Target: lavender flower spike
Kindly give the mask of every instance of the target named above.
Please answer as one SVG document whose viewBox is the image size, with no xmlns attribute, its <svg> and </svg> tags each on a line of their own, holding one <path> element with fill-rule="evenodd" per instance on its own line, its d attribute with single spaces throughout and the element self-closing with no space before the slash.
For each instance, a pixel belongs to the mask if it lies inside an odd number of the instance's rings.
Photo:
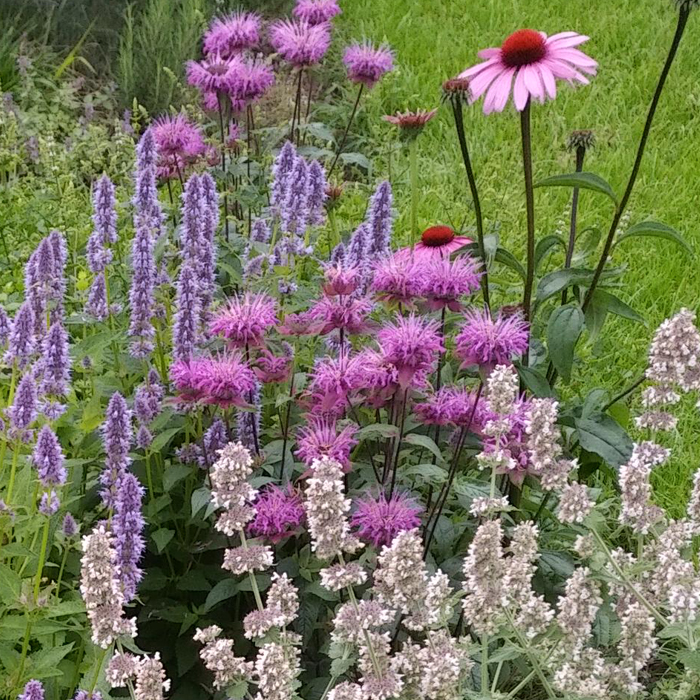
<svg viewBox="0 0 700 700">
<path fill-rule="evenodd" d="M 102 428 L 104 449 L 106 454 L 105 466 L 100 478 L 103 489 L 100 494 L 105 506 L 109 508 L 114 508 L 121 478 L 126 474 L 130 461 L 129 452 L 133 439 L 132 416 L 125 399 L 116 391 L 112 396 L 107 407 L 106 418 Z"/>
<path fill-rule="evenodd" d="M 219 199 L 215 182 L 209 173 L 204 173 L 200 179 L 202 206 L 201 234 L 198 255 L 198 266 L 200 309 L 202 326 L 207 327 L 210 320 L 210 308 L 213 298 L 215 287 L 216 265 L 216 241 L 215 236 L 219 221 Z"/>
<path fill-rule="evenodd" d="M 96 183 L 93 193 L 93 222 L 94 228 L 87 244 L 87 258 L 89 269 L 96 274 L 102 272 L 112 259 L 112 254 L 108 246 L 117 241 L 117 216 L 115 206 L 115 189 L 113 183 L 105 174 Z"/>
<path fill-rule="evenodd" d="M 4 307 L 0 304 L 0 347 L 7 343 L 12 330 L 12 323 Z"/>
<path fill-rule="evenodd" d="M 248 397 L 251 404 L 255 407 L 255 411 L 238 411 L 237 436 L 239 441 L 249 450 L 258 453 L 260 448 L 261 422 L 261 407 L 260 384 L 256 381 L 255 388 Z"/>
<path fill-rule="evenodd" d="M 285 232 L 302 236 L 306 229 L 309 214 L 308 207 L 309 192 L 308 181 L 308 167 L 305 160 L 301 157 L 297 157 L 289 177 L 287 195 L 284 201 L 281 214 L 282 228 Z"/>
<path fill-rule="evenodd" d="M 29 301 L 25 301 L 16 312 L 9 338 L 9 346 L 5 357 L 8 362 L 16 362 L 20 369 L 26 367 L 35 350 L 34 321 L 34 313 L 31 305 Z"/>
<path fill-rule="evenodd" d="M 61 323 L 53 323 L 44 339 L 42 361 L 41 360 L 42 378 L 39 392 L 43 396 L 51 396 L 62 397 L 68 394 L 70 378 L 70 363 L 68 334 Z"/>
<path fill-rule="evenodd" d="M 44 425 L 39 432 L 34 450 L 31 459 L 33 464 L 37 470 L 39 480 L 44 487 L 59 486 L 65 484 L 67 473 L 64 463 L 64 457 L 61 446 L 55 433 L 48 425 Z"/>
<path fill-rule="evenodd" d="M 387 255 L 390 251 L 390 242 L 392 230 L 392 206 L 393 198 L 391 186 L 388 181 L 383 181 L 378 186 L 370 202 L 368 217 L 369 233 L 369 252 L 372 257 L 379 255 Z"/>
<path fill-rule="evenodd" d="M 176 301 L 176 311 L 173 326 L 173 359 L 178 360 L 188 360 L 195 354 L 199 339 L 199 302 L 195 272 L 192 266 L 186 263 L 181 268 L 177 286 Z"/>
<path fill-rule="evenodd" d="M 157 148 L 154 134 L 150 128 L 142 136 L 137 146 L 137 159 L 135 177 L 135 191 L 133 202 L 136 213 L 135 219 L 150 228 L 155 235 L 159 235 L 163 219 L 163 215 L 158 198 L 156 179 Z"/>
<path fill-rule="evenodd" d="M 287 199 L 288 191 L 292 170 L 297 159 L 296 149 L 290 141 L 287 141 L 282 148 L 276 158 L 272 167 L 273 181 L 270 196 L 271 205 L 275 213 L 279 215 Z"/>
<path fill-rule="evenodd" d="M 18 696 L 17 700 L 44 700 L 45 694 L 43 684 L 37 680 L 30 680 L 25 686 L 23 692 Z"/>
<path fill-rule="evenodd" d="M 87 302 L 85 308 L 86 315 L 93 318 L 98 321 L 105 321 L 109 315 L 110 311 L 107 306 L 107 293 L 104 275 L 99 273 L 94 279 L 90 289 Z"/>
<path fill-rule="evenodd" d="M 37 415 L 37 392 L 35 380 L 29 372 L 23 376 L 20 382 L 16 392 L 13 404 L 9 410 L 10 421 L 13 428 L 18 431 L 26 431 L 36 419 Z"/>
<path fill-rule="evenodd" d="M 308 182 L 309 194 L 308 198 L 309 218 L 309 222 L 313 225 L 319 226 L 324 224 L 325 220 L 325 211 L 324 206 L 327 198 L 326 189 L 327 185 L 325 169 L 317 160 L 313 160 L 310 165 L 308 171 Z"/>
<path fill-rule="evenodd" d="M 139 219 L 132 245 L 132 258 L 133 274 L 129 296 L 131 312 L 131 319 L 129 334 L 133 339 L 131 349 L 133 355 L 140 358 L 148 356 L 153 351 L 153 341 L 155 330 L 152 323 L 155 303 L 154 296 L 155 271 L 154 248 L 154 240 L 146 221 Z"/>
<path fill-rule="evenodd" d="M 142 534 L 144 525 L 141 509 L 144 490 L 134 475 L 126 472 L 122 477 L 118 485 L 112 525 L 115 541 L 118 567 L 125 603 L 129 602 L 135 597 L 137 586 L 143 575 L 142 571 L 139 567 L 145 544 Z"/>
</svg>

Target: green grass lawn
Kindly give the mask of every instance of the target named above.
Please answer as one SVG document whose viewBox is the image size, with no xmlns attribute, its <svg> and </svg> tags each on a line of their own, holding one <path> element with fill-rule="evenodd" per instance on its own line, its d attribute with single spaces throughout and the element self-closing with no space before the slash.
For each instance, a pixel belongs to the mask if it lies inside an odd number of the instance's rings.
<svg viewBox="0 0 700 700">
<path fill-rule="evenodd" d="M 388 41 L 396 51 L 398 68 L 365 101 L 356 131 L 369 136 L 357 146 L 378 155 L 377 176 L 390 173 L 396 195 L 398 235 L 408 236 L 409 196 L 406 154 L 398 150 L 393 128 L 380 117 L 397 110 L 438 107 L 442 81 L 476 62 L 478 49 L 499 45 L 509 33 L 525 26 L 550 33 L 572 29 L 592 38 L 581 48 L 599 62 L 599 73 L 590 86 L 572 89 L 563 84 L 555 101 L 533 108 L 535 179 L 573 170 L 573 157 L 564 147 L 571 129 L 594 129 L 598 145 L 589 155 L 585 167 L 607 179 L 618 193 L 622 192 L 632 164 L 647 108 L 675 29 L 677 13 L 670 0 L 618 0 L 590 3 L 565 0 L 493 0 L 486 2 L 453 0 L 354 0 L 344 3 L 340 26 L 344 34 Z M 658 112 L 638 183 L 629 206 L 630 223 L 652 218 L 676 227 L 700 252 L 698 218 L 700 143 L 700 13 L 693 13 Z M 648 327 L 614 318 L 607 323 L 602 337 L 581 347 L 585 366 L 580 366 L 569 390 L 583 393 L 597 384 L 618 390 L 643 369 L 650 335 L 658 323 L 684 305 L 696 310 L 700 284 L 697 262 L 671 243 L 657 239 L 636 239 L 617 249 L 612 262 L 629 267 L 620 296 L 648 318 Z M 525 218 L 518 120 L 512 105 L 504 113 L 484 116 L 479 103 L 466 110 L 465 119 L 488 229 L 500 231 L 501 243 L 521 256 L 524 250 Z M 443 108 L 419 139 L 421 181 L 420 224 L 448 223 L 474 225 L 449 108 Z M 682 410 L 679 433 L 667 443 L 675 449 L 672 461 L 658 470 L 656 482 L 658 500 L 679 516 L 684 507 L 689 473 L 698 466 L 693 444 L 700 425 L 694 403 L 689 400 Z M 538 238 L 565 228 L 570 191 L 562 189 L 540 189 L 535 191 Z M 582 193 L 579 227 L 598 226 L 607 231 L 612 214 L 612 204 L 599 194 Z M 496 301 L 515 302 L 513 278 L 498 270 L 495 279 L 502 285 Z"/>
</svg>

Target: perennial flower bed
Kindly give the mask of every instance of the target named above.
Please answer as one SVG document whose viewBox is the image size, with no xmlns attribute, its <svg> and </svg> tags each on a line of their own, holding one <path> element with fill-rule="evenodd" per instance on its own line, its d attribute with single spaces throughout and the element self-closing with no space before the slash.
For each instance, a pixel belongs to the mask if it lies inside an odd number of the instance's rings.
<svg viewBox="0 0 700 700">
<path fill-rule="evenodd" d="M 22 700 L 208 698 L 271 700 L 457 700 L 463 698 L 688 698 L 700 694 L 700 575 L 696 550 L 700 533 L 700 471 L 694 477 L 684 517 L 672 520 L 654 501 L 651 475 L 668 461 L 676 407 L 700 392 L 700 335 L 693 310 L 681 309 L 654 331 L 638 379 L 617 396 L 602 387 L 576 397 L 568 382 L 587 370 L 579 349 L 611 313 L 637 323 L 642 316 L 624 301 L 623 270 L 610 266 L 609 253 L 624 240 L 657 235 L 686 245 L 680 234 L 661 222 L 640 221 L 618 232 L 640 170 L 656 110 L 696 1 L 677 2 L 677 29 L 651 103 L 632 173 L 620 198 L 603 178 L 583 169 L 592 133 L 572 132 L 574 172 L 533 182 L 531 122 L 564 85 L 585 86 L 599 66 L 579 48 L 589 38 L 569 30 L 550 35 L 522 28 L 479 54 L 483 61 L 443 84 L 443 102 L 453 118 L 475 219 L 464 232 L 437 222 L 422 232 L 417 228 L 417 141 L 438 110 L 422 108 L 385 117 L 407 146 L 413 209 L 409 231 L 396 230 L 390 180 L 375 182 L 362 218 L 341 220 L 339 202 L 354 171 L 345 149 L 364 95 L 395 67 L 392 49 L 363 39 L 345 48 L 341 58 L 355 95 L 342 133 L 329 141 L 311 119 L 311 104 L 326 91 L 320 66 L 333 40 L 332 19 L 342 11 L 335 0 L 297 0 L 291 17 L 265 24 L 256 13 L 240 11 L 213 19 L 202 41 L 202 57 L 183 68 L 202 109 L 157 117 L 137 136 L 133 178 L 121 186 L 104 171 L 92 181 L 92 231 L 87 240 L 54 229 L 39 242 L 24 266 L 23 296 L 1 307 L 0 562 L 0 694 Z M 471 159 L 464 112 L 480 99 L 490 119 L 520 118 L 527 225 L 522 235 L 523 262 L 485 228 L 477 164 Z M 572 189 L 569 237 L 538 235 L 534 189 L 556 186 Z M 581 253 L 577 220 L 582 192 L 612 200 L 611 227 L 599 246 Z M 295 87 L 291 118 L 279 128 L 259 125 L 271 87 L 280 79 Z M 494 282 L 494 270 L 504 266 L 518 282 L 510 287 Z M 629 396 L 636 419 L 629 425 L 619 416 Z"/>
</svg>

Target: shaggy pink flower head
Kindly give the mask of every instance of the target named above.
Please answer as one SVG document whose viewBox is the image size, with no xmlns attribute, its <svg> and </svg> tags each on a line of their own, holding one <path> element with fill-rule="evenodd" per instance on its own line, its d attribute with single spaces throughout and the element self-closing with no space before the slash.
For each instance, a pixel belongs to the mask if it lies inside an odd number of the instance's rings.
<svg viewBox="0 0 700 700">
<path fill-rule="evenodd" d="M 253 294 L 248 292 L 241 296 L 236 296 L 229 301 L 227 305 L 218 311 L 210 325 L 211 333 L 225 338 L 234 347 L 247 347 L 263 345 L 264 336 L 268 329 L 277 324 L 278 320 L 276 314 L 276 301 L 268 295 L 263 293 Z"/>
<path fill-rule="evenodd" d="M 297 17 L 306 21 L 312 25 L 322 24 L 331 20 L 336 16 L 341 14 L 341 10 L 336 0 L 297 0 L 292 13 Z"/>
<path fill-rule="evenodd" d="M 361 280 L 360 270 L 356 267 L 348 267 L 339 263 L 334 265 L 327 265 L 324 270 L 324 277 L 323 292 L 328 296 L 342 296 L 352 294 L 358 287 Z"/>
<path fill-rule="evenodd" d="M 198 127 L 187 119 L 185 115 L 179 114 L 175 116 L 164 115 L 155 120 L 152 127 L 158 154 L 157 172 L 159 177 L 165 179 L 176 177 L 184 171 L 185 166 L 193 162 L 206 152 L 206 146 Z"/>
<path fill-rule="evenodd" d="M 292 356 L 287 355 L 277 356 L 264 348 L 256 359 L 253 367 L 253 371 L 258 379 L 264 383 L 281 383 L 285 382 L 290 378 L 293 360 Z"/>
<path fill-rule="evenodd" d="M 318 334 L 323 326 L 323 321 L 315 319 L 307 312 L 298 313 L 287 313 L 282 324 L 278 327 L 277 331 L 282 335 L 289 336 L 294 336 L 313 335 Z"/>
<path fill-rule="evenodd" d="M 388 72 L 393 71 L 393 53 L 388 46 L 382 45 L 377 48 L 369 42 L 354 43 L 347 47 L 343 56 L 343 61 L 346 67 L 349 80 L 354 83 L 361 84 L 370 89 Z"/>
<path fill-rule="evenodd" d="M 472 432 L 477 432 L 483 425 L 486 419 L 486 406 L 482 399 L 477 400 L 476 394 L 462 387 L 449 386 L 442 388 L 434 394 L 426 398 L 423 402 L 415 404 L 414 410 L 421 423 L 428 425 L 452 425 L 471 428 Z"/>
<path fill-rule="evenodd" d="M 589 37 L 572 32 L 562 32 L 549 37 L 544 33 L 529 29 L 521 29 L 508 36 L 500 48 L 490 48 L 480 51 L 478 55 L 485 61 L 464 71 L 458 77 L 469 79 L 472 102 L 485 94 L 483 111 L 487 114 L 504 111 L 512 90 L 515 109 L 521 112 L 532 99 L 542 103 L 547 99 L 554 99 L 556 95 L 556 80 L 561 79 L 573 83 L 589 84 L 584 73 L 595 76 L 598 63 L 575 47 L 587 41 Z"/>
<path fill-rule="evenodd" d="M 213 54 L 200 61 L 188 61 L 186 70 L 188 83 L 197 88 L 202 92 L 208 108 L 216 109 L 217 94 L 221 93 L 228 94 L 230 84 L 239 74 L 241 62 L 237 57 L 226 58 Z M 210 101 L 213 95 L 214 105 L 209 104 L 207 97 Z"/>
<path fill-rule="evenodd" d="M 420 265 L 411 257 L 402 257 L 393 256 L 383 259 L 376 265 L 370 289 L 377 294 L 379 298 L 391 304 L 400 304 L 413 309 L 415 299 L 422 294 L 423 284 L 424 266 Z"/>
<path fill-rule="evenodd" d="M 271 66 L 265 63 L 247 58 L 242 58 L 235 72 L 230 75 L 227 87 L 227 92 L 236 106 L 251 103 L 261 98 L 275 82 L 274 72 Z"/>
<path fill-rule="evenodd" d="M 428 228 L 422 233 L 420 241 L 413 246 L 401 249 L 394 254 L 395 259 L 412 258 L 420 264 L 431 260 L 439 260 L 448 256 L 471 242 L 469 238 L 462 236 L 457 236 L 451 226 L 437 225 Z"/>
<path fill-rule="evenodd" d="M 308 312 L 310 318 L 322 323 L 319 333 L 323 335 L 337 329 L 342 329 L 348 334 L 362 334 L 367 332 L 370 327 L 367 318 L 373 307 L 373 302 L 365 297 L 356 298 L 345 296 L 325 297 L 319 300 Z"/>
<path fill-rule="evenodd" d="M 363 391 L 365 395 L 365 403 L 372 408 L 382 408 L 395 393 L 399 383 L 397 368 L 392 364 L 379 352 L 371 348 L 367 348 L 351 357 L 347 365 L 346 378 L 351 391 Z"/>
<path fill-rule="evenodd" d="M 357 442 L 354 438 L 357 428 L 353 425 L 348 425 L 338 432 L 334 421 L 323 418 L 312 417 L 308 424 L 300 429 L 297 436 L 297 456 L 309 467 L 314 460 L 329 457 L 342 465 L 345 471 L 349 471 L 351 466 L 350 459 L 350 452 Z"/>
<path fill-rule="evenodd" d="M 412 314 L 406 317 L 398 316 L 394 323 L 389 323 L 378 332 L 377 340 L 385 360 L 396 366 L 400 386 L 405 389 L 410 385 L 423 385 L 426 374 L 433 371 L 438 355 L 445 351 L 437 322 L 432 320 L 424 320 Z"/>
<path fill-rule="evenodd" d="M 224 17 L 213 19 L 204 37 L 203 47 L 205 55 L 214 54 L 227 58 L 256 46 L 260 40 L 261 19 L 259 15 L 251 12 L 239 11 Z"/>
<path fill-rule="evenodd" d="M 506 317 L 500 313 L 495 321 L 487 310 L 470 309 L 465 314 L 466 321 L 455 339 L 457 356 L 462 360 L 462 367 L 476 365 L 491 368 L 499 364 L 511 364 L 513 357 L 523 355 L 528 350 L 529 326 L 518 313 Z"/>
<path fill-rule="evenodd" d="M 260 492 L 253 505 L 255 516 L 248 526 L 248 530 L 251 535 L 264 538 L 272 542 L 277 542 L 292 535 L 300 527 L 304 520 L 305 514 L 300 495 L 290 485 L 285 490 L 275 485 L 266 485 Z"/>
<path fill-rule="evenodd" d="M 428 309 L 432 311 L 442 309 L 446 307 L 453 311 L 460 311 L 462 306 L 459 300 L 476 292 L 479 288 L 481 275 L 480 269 L 481 263 L 468 255 L 462 255 L 451 260 L 447 257 L 431 260 L 427 266 L 423 266 L 422 291 L 427 300 Z"/>
<path fill-rule="evenodd" d="M 421 523 L 420 516 L 422 509 L 411 497 L 401 493 L 396 493 L 389 499 L 383 494 L 376 498 L 369 496 L 355 502 L 355 510 L 350 519 L 351 525 L 355 530 L 360 539 L 371 544 L 376 548 L 390 545 L 399 533 L 419 527 Z"/>
<path fill-rule="evenodd" d="M 304 20 L 279 20 L 270 26 L 270 39 L 273 47 L 284 60 L 298 68 L 306 67 L 317 63 L 322 59 L 329 47 L 331 39 L 328 24 L 313 25 Z"/>
</svg>

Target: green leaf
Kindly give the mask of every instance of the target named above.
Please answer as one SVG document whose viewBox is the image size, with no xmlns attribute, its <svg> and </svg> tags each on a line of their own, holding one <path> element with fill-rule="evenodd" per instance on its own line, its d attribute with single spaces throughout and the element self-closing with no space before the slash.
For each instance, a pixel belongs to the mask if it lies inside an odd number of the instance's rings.
<svg viewBox="0 0 700 700">
<path fill-rule="evenodd" d="M 587 269 L 575 268 L 570 268 L 553 271 L 543 276 L 539 281 L 536 294 L 536 300 L 540 303 L 553 296 L 558 294 L 567 288 L 573 285 L 585 283 L 592 279 L 593 272 Z"/>
<path fill-rule="evenodd" d="M 333 659 L 331 666 L 331 674 L 335 677 L 339 677 L 343 675 L 354 665 L 355 659 L 351 657 L 349 658 L 341 658 Z"/>
<path fill-rule="evenodd" d="M 208 612 L 217 605 L 223 601 L 233 597 L 238 591 L 238 585 L 235 579 L 230 578 L 226 578 L 216 584 L 209 593 L 204 604 L 204 611 Z"/>
<path fill-rule="evenodd" d="M 694 252 L 691 246 L 679 232 L 672 227 L 660 222 L 652 221 L 647 221 L 633 225 L 624 233 L 620 235 L 614 243 L 613 248 L 624 240 L 636 237 L 655 237 L 670 240 L 686 250 L 690 256 L 694 256 Z"/>
<path fill-rule="evenodd" d="M 386 438 L 396 438 L 399 434 L 399 430 L 397 426 L 388 424 L 379 423 L 377 424 L 371 424 L 362 428 L 356 433 L 356 437 L 360 440 L 377 437 Z"/>
<path fill-rule="evenodd" d="M 496 650 L 493 654 L 489 654 L 488 659 L 489 663 L 497 663 L 514 660 L 521 657 L 524 652 L 517 647 L 507 644 Z"/>
<path fill-rule="evenodd" d="M 16 600 L 19 595 L 21 586 L 21 577 L 8 566 L 4 564 L 0 564 L 0 599 L 6 605 Z"/>
<path fill-rule="evenodd" d="M 405 477 L 414 476 L 422 482 L 437 485 L 441 484 L 445 481 L 447 473 L 445 469 L 435 464 L 422 463 L 424 464 L 408 465 L 402 468 L 401 472 Z"/>
<path fill-rule="evenodd" d="M 577 304 L 571 304 L 557 308 L 550 316 L 547 328 L 547 344 L 551 361 L 564 380 L 568 382 L 570 379 L 575 347 L 581 333 L 584 322 L 584 314 Z"/>
<path fill-rule="evenodd" d="M 679 651 L 678 655 L 678 659 L 683 665 L 687 669 L 700 673 L 700 651 L 693 651 L 689 649 L 684 649 Z"/>
<path fill-rule="evenodd" d="M 206 578 L 202 571 L 198 569 L 192 569 L 180 577 L 176 586 L 178 590 L 189 591 L 209 591 L 213 588 L 210 583 Z"/>
<path fill-rule="evenodd" d="M 248 681 L 240 681 L 234 684 L 227 687 L 225 695 L 231 700 L 241 700 L 246 697 L 248 688 Z"/>
<path fill-rule="evenodd" d="M 56 669 L 59 662 L 72 650 L 74 643 L 72 642 L 64 646 L 46 648 L 35 654 L 31 658 L 33 668 L 32 673 L 40 676 L 47 677 L 46 673 Z M 59 676 L 63 673 L 59 671 Z"/>
<path fill-rule="evenodd" d="M 192 470 L 190 466 L 179 464 L 173 464 L 166 468 L 163 475 L 163 488 L 166 493 L 171 490 L 175 484 L 190 474 Z"/>
<path fill-rule="evenodd" d="M 524 281 L 526 278 L 526 272 L 521 264 L 508 250 L 499 247 L 496 251 L 494 258 L 496 261 L 501 263 L 514 270 Z"/>
<path fill-rule="evenodd" d="M 150 447 L 151 452 L 160 452 L 181 429 L 179 427 L 175 428 L 171 428 L 163 431 L 156 435 Z"/>
<path fill-rule="evenodd" d="M 211 500 L 211 493 L 209 489 L 203 486 L 193 492 L 191 498 L 191 517 L 195 517 L 199 511 L 210 504 Z"/>
<path fill-rule="evenodd" d="M 553 396 L 552 390 L 545 376 L 536 370 L 518 365 L 516 367 L 521 380 L 525 386 L 535 397 L 542 398 L 549 398 Z"/>
<path fill-rule="evenodd" d="M 167 528 L 162 528 L 152 533 L 151 537 L 156 545 L 158 553 L 162 553 L 165 548 L 174 537 L 175 531 Z"/>
<path fill-rule="evenodd" d="M 593 418 L 584 418 L 576 419 L 575 422 L 580 444 L 584 449 L 600 456 L 605 462 L 614 467 L 618 467 L 627 462 L 632 452 L 632 441 L 622 427 L 611 417 L 599 414 Z"/>
<path fill-rule="evenodd" d="M 411 433 L 404 436 L 404 442 L 422 447 L 431 452 L 440 462 L 444 461 L 441 451 L 435 442 L 428 436 L 416 433 Z"/>
<path fill-rule="evenodd" d="M 537 269 L 547 254 L 556 246 L 561 246 L 564 252 L 566 251 L 567 245 L 563 238 L 560 236 L 552 234 L 544 237 L 538 241 L 535 250 L 535 268 Z"/>
<path fill-rule="evenodd" d="M 588 172 L 575 172 L 571 173 L 553 176 L 540 181 L 535 184 L 535 187 L 569 187 L 589 190 L 604 194 L 617 204 L 617 199 L 613 190 L 609 183 L 603 178 L 598 175 Z"/>
<path fill-rule="evenodd" d="M 632 321 L 646 325 L 645 319 L 633 309 L 614 295 L 602 289 L 596 289 L 592 296 L 592 303 L 600 306 L 606 311 Z"/>
<path fill-rule="evenodd" d="M 347 153 L 341 154 L 340 159 L 344 165 L 356 165 L 361 169 L 367 171 L 371 170 L 371 164 L 367 157 L 363 154 L 354 152 L 355 153 Z"/>
</svg>

